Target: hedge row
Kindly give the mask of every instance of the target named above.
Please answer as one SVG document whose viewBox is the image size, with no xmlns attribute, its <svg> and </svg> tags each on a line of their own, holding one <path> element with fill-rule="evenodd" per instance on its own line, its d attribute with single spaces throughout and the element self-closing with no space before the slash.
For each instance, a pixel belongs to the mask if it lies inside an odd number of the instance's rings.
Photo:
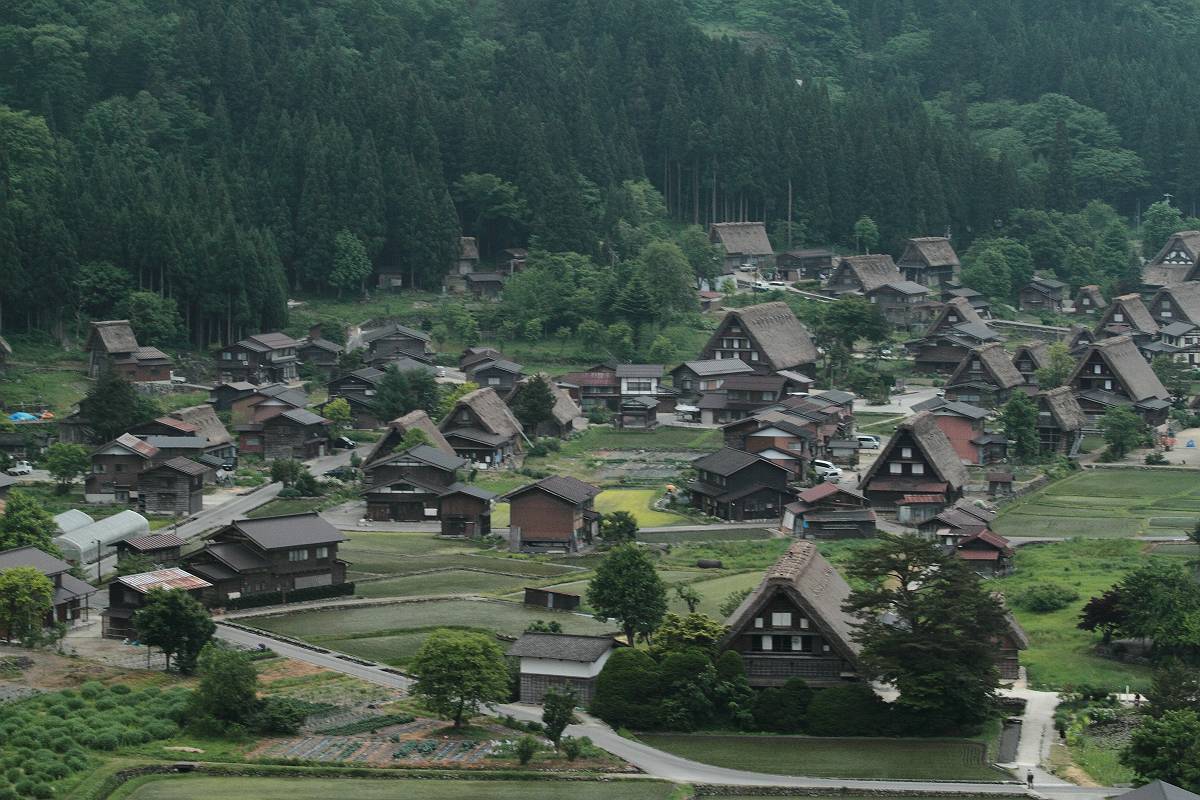
<svg viewBox="0 0 1200 800">
<path fill-rule="evenodd" d="M 355 589 L 355 582 L 346 583 L 292 590 L 287 592 L 275 591 L 245 595 L 227 600 L 224 606 L 229 610 L 234 610 L 267 606 L 344 596 L 354 595 Z"/>
</svg>

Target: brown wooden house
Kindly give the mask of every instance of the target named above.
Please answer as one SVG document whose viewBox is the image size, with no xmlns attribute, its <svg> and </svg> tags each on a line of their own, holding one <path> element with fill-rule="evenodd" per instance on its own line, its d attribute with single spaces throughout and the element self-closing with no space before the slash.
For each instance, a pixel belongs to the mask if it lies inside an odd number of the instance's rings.
<svg viewBox="0 0 1200 800">
<path fill-rule="evenodd" d="M 776 301 L 728 311 L 722 321 L 705 346 L 700 356 L 700 360 L 740 359 L 750 364 L 756 372 L 767 373 L 793 369 L 803 370 L 816 364 L 818 355 L 810 335 L 786 303 Z"/>
<path fill-rule="evenodd" d="M 1088 423 L 1087 417 L 1076 399 L 1070 386 L 1063 386 L 1038 394 L 1037 399 L 1039 411 L 1037 426 L 1040 451 L 1046 454 L 1076 456 L 1083 437 L 1083 429 Z"/>
<path fill-rule="evenodd" d="M 217 355 L 217 372 L 222 381 L 243 381 L 256 384 L 281 382 L 288 383 L 298 379 L 298 359 L 297 348 L 301 344 L 291 337 L 279 332 L 252 335 L 220 350 Z"/>
<path fill-rule="evenodd" d="M 474 486 L 459 482 L 455 482 L 443 490 L 439 497 L 439 517 L 441 521 L 440 533 L 444 536 L 461 536 L 474 539 L 485 537 L 491 533 L 491 510 L 496 493 Z"/>
<path fill-rule="evenodd" d="M 395 451 L 409 431 L 420 430 L 429 444 L 447 455 L 454 456 L 455 451 L 426 412 L 422 410 L 418 410 L 391 421 L 383 435 L 372 447 L 363 462 L 364 469 Z"/>
<path fill-rule="evenodd" d="M 793 678 L 801 678 L 810 686 L 820 689 L 862 680 L 859 658 L 861 647 L 854 639 L 855 620 L 842 609 L 850 594 L 850 587 L 811 541 L 798 541 L 766 573 L 761 583 L 740 605 L 726 621 L 728 632 L 719 647 L 738 653 L 742 658 L 750 685 L 754 687 L 778 687 Z"/>
<path fill-rule="evenodd" d="M 382 370 L 371 367 L 366 367 L 340 375 L 326 383 L 329 399 L 317 408 L 323 414 L 328 403 L 340 398 L 345 399 L 350 408 L 352 425 L 356 428 L 367 429 L 382 427 L 383 422 L 379 418 L 378 413 L 375 409 L 375 399 L 381 382 L 386 373 Z"/>
<path fill-rule="evenodd" d="M 307 395 L 301 389 L 293 389 L 283 384 L 271 384 L 255 388 L 249 392 L 233 398 L 229 404 L 230 415 L 234 425 L 260 422 L 289 409 L 304 409 L 308 401 Z"/>
<path fill-rule="evenodd" d="M 905 280 L 890 255 L 862 255 L 841 257 L 837 262 L 826 286 L 827 291 L 838 296 L 851 294 L 866 295 L 887 284 L 899 284 Z"/>
<path fill-rule="evenodd" d="M 88 619 L 90 596 L 97 591 L 94 587 L 71 574 L 72 565 L 35 547 L 27 546 L 0 551 L 0 574 L 13 568 L 33 568 L 50 580 L 54 589 L 51 609 L 43 620 L 46 628 L 60 622 L 70 626 Z M 0 625 L 0 637 L 10 639 L 10 632 Z"/>
<path fill-rule="evenodd" d="M 84 347 L 88 354 L 88 377 L 95 378 L 110 370 L 133 382 L 170 381 L 172 360 L 158 348 L 139 346 L 128 320 L 93 321 Z"/>
<path fill-rule="evenodd" d="M 704 393 L 699 400 L 700 418 L 701 423 L 721 425 L 750 416 L 759 410 L 776 404 L 784 400 L 795 387 L 794 383 L 784 376 L 777 373 L 770 375 L 751 374 L 730 376 L 724 380 L 721 389 Z"/>
<path fill-rule="evenodd" d="M 1159 326 L 1147 308 L 1139 294 L 1131 293 L 1114 298 L 1111 304 L 1098 321 L 1095 329 L 1094 338 L 1099 339 L 1126 334 L 1139 339 L 1153 339 L 1157 333 Z"/>
<path fill-rule="evenodd" d="M 568 476 L 553 476 L 514 490 L 499 499 L 510 503 L 510 548 L 515 551 L 528 552 L 543 552 L 550 551 L 577 552 L 591 546 L 599 531 L 600 514 L 594 510 L 594 498 L 601 492 L 598 488 Z"/>
<path fill-rule="evenodd" d="M 366 360 L 369 364 L 375 365 L 403 358 L 408 358 L 427 363 L 432 364 L 435 356 L 430 335 L 424 332 L 395 323 L 391 323 L 362 333 L 361 343 L 367 350 Z"/>
<path fill-rule="evenodd" d="M 1098 420 L 1108 409 L 1118 406 L 1128 406 L 1149 425 L 1158 426 L 1166 421 L 1170 406 L 1168 392 L 1129 336 L 1119 336 L 1095 342 L 1084 355 L 1068 381 L 1083 412 L 1092 420 Z"/>
<path fill-rule="evenodd" d="M 85 478 L 85 500 L 90 503 L 108 504 L 129 502 L 131 493 L 137 492 L 141 473 L 156 464 L 159 453 L 156 447 L 126 432 L 112 442 L 98 448 L 93 452 L 91 473 Z"/>
<path fill-rule="evenodd" d="M 519 457 L 523 450 L 524 431 L 521 424 L 494 389 L 487 386 L 461 397 L 439 426 L 442 434 L 457 454 L 485 467 L 496 467 L 504 465 Z"/>
<path fill-rule="evenodd" d="M 824 482 L 814 487 L 800 491 L 797 501 L 786 505 L 780 530 L 787 535 L 808 539 L 870 538 L 876 534 L 876 516 L 865 496 L 857 491 L 841 487 L 834 483 Z"/>
<path fill-rule="evenodd" d="M 1151 299 L 1148 304 L 1148 310 L 1160 327 L 1182 322 L 1200 326 L 1200 282 L 1190 282 L 1161 288 Z"/>
<path fill-rule="evenodd" d="M 996 342 L 991 342 L 968 352 L 945 383 L 945 398 L 950 401 L 958 401 L 986 408 L 997 408 L 1008 401 L 1014 391 L 1018 391 L 1025 383 L 1025 379 L 1015 366 L 1003 346 Z"/>
<path fill-rule="evenodd" d="M 1048 344 L 1041 342 L 1034 342 L 1019 346 L 1012 357 L 1012 364 L 1021 375 L 1023 384 L 1027 386 L 1037 386 L 1036 371 L 1045 367 L 1049 362 Z"/>
<path fill-rule="evenodd" d="M 601 363 L 583 371 L 567 373 L 556 379 L 556 385 L 566 390 L 573 401 L 580 405 L 581 409 L 586 412 L 596 408 L 604 408 L 614 412 L 618 410 L 621 402 L 621 384 L 616 375 L 615 365 L 610 367 Z"/>
<path fill-rule="evenodd" d="M 431 445 L 418 445 L 370 462 L 364 469 L 367 487 L 361 494 L 366 498 L 366 518 L 377 521 L 423 521 L 438 519 L 440 495 L 458 480 L 458 470 L 467 466 L 467 460 L 456 455 L 448 455 Z"/>
<path fill-rule="evenodd" d="M 501 295 L 505 280 L 505 276 L 495 272 L 476 272 L 463 276 L 466 291 L 478 299 L 497 299 Z"/>
<path fill-rule="evenodd" d="M 239 452 L 260 455 L 266 460 L 285 459 L 305 460 L 325 455 L 329 448 L 329 431 L 330 421 L 305 409 L 292 408 L 269 417 L 262 421 L 236 426 L 239 437 Z"/>
<path fill-rule="evenodd" d="M 731 274 L 740 267 L 748 267 L 762 270 L 773 269 L 775 261 L 774 252 L 766 233 L 764 222 L 726 222 L 711 224 L 710 229 L 710 242 L 721 247 L 723 251 L 723 274 Z"/>
<path fill-rule="evenodd" d="M 144 557 L 159 566 L 167 566 L 177 564 L 181 556 L 182 548 L 185 543 L 183 539 L 174 533 L 158 533 L 137 536 L 117 542 L 115 546 L 119 560 L 129 556 L 135 556 Z"/>
<path fill-rule="evenodd" d="M 338 545 L 348 538 L 314 512 L 238 520 L 205 537 L 204 548 L 183 557 L 183 567 L 212 583 L 205 592 L 205 601 L 218 606 L 228 598 L 270 592 L 287 593 L 296 590 L 344 583 L 347 563 L 338 559 Z"/>
<path fill-rule="evenodd" d="M 985 577 L 998 577 L 1010 574 L 1013 570 L 1014 551 L 1007 539 L 994 533 L 987 528 L 977 533 L 959 540 L 955 548 L 955 555 L 970 565 L 974 571 Z"/>
<path fill-rule="evenodd" d="M 1019 291 L 1018 302 L 1020 310 L 1034 312 L 1041 311 L 1062 312 L 1070 298 L 1068 292 L 1069 288 L 1067 284 L 1055 279 L 1035 276 Z"/>
<path fill-rule="evenodd" d="M 950 502 L 961 496 L 967 479 L 966 470 L 951 443 L 929 412 L 922 412 L 898 424 L 894 433 L 861 480 L 859 488 L 876 509 L 894 507 L 897 501 L 905 495 L 924 494 L 941 494 Z"/>
<path fill-rule="evenodd" d="M 961 263 L 948 237 L 921 237 L 908 240 L 905 251 L 897 262 L 897 266 L 904 274 L 905 279 L 931 287 L 936 287 L 949 283 L 960 283 Z"/>
<path fill-rule="evenodd" d="M 106 638 L 125 639 L 138 639 L 138 633 L 133 624 L 133 616 L 143 606 L 150 591 L 156 589 L 184 591 L 200 600 L 205 592 L 213 587 L 209 582 L 177 567 L 171 567 L 150 572 L 116 577 L 108 586 L 108 605 L 102 612 L 102 636 Z"/>
<path fill-rule="evenodd" d="M 923 285 L 910 281 L 903 280 L 883 284 L 867 292 L 866 296 L 869 301 L 878 307 L 885 320 L 894 327 L 904 331 L 921 330 L 928 322 L 925 308 L 928 303 L 929 289 Z"/>
<path fill-rule="evenodd" d="M 201 512 L 203 505 L 204 479 L 210 468 L 185 457 L 177 456 L 144 470 L 140 475 L 138 483 L 139 505 L 145 514 L 185 517 Z"/>
<path fill-rule="evenodd" d="M 917 368 L 925 371 L 950 373 L 956 368 L 971 349 L 993 342 L 1003 341 L 1001 337 L 986 324 L 967 300 L 962 298 L 956 298 L 943 305 L 923 337 L 906 343 L 906 347 L 913 356 Z"/>
<path fill-rule="evenodd" d="M 746 362 L 739 359 L 722 359 L 685 362 L 671 371 L 673 387 L 679 392 L 681 397 L 691 399 L 704 393 L 716 391 L 722 388 L 724 381 L 730 377 L 755 372 L 754 368 Z"/>
<path fill-rule="evenodd" d="M 795 473 L 761 454 L 724 448 L 719 451 L 699 458 L 691 463 L 698 476 L 688 486 L 691 497 L 691 505 L 705 514 L 730 521 L 759 520 L 778 520 L 782 515 L 784 506 L 795 496 L 788 484 Z"/>
<path fill-rule="evenodd" d="M 777 254 L 774 275 L 776 279 L 789 282 L 808 281 L 822 281 L 829 277 L 833 269 L 834 255 L 832 250 L 822 248 L 796 249 Z"/>
<path fill-rule="evenodd" d="M 1074 305 L 1075 313 L 1093 315 L 1103 311 L 1108 305 L 1098 285 L 1093 284 L 1081 286 Z"/>
<path fill-rule="evenodd" d="M 345 350 L 342 346 L 320 337 L 318 328 L 313 334 L 299 341 L 296 350 L 300 364 L 307 366 L 320 379 L 328 380 L 334 377 L 339 370 L 339 361 Z"/>
<path fill-rule="evenodd" d="M 1171 286 L 1198 279 L 1197 264 L 1200 254 L 1200 231 L 1181 231 L 1173 234 L 1159 252 L 1142 267 L 1142 284 L 1146 290 L 1153 291 L 1165 286 Z"/>
<path fill-rule="evenodd" d="M 465 370 L 467 380 L 473 382 L 482 387 L 490 387 L 501 393 L 508 393 L 523 378 L 523 368 L 520 364 L 504 359 L 489 359 L 484 361 L 473 364 Z"/>
</svg>

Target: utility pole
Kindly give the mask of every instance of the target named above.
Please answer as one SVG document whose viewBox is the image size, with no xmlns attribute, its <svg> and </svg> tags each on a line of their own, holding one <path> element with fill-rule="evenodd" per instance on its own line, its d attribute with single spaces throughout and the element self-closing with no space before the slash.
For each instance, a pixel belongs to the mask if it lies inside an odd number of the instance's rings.
<svg viewBox="0 0 1200 800">
<path fill-rule="evenodd" d="M 791 177 L 788 178 L 788 211 L 787 234 L 787 244 L 789 252 L 793 246 L 793 235 L 792 231 L 793 213 L 793 185 Z"/>
<path fill-rule="evenodd" d="M 99 583 L 102 578 L 102 564 L 103 556 L 101 552 L 101 540 L 97 539 L 93 539 L 94 543 L 96 544 L 97 563 L 97 582 Z"/>
</svg>

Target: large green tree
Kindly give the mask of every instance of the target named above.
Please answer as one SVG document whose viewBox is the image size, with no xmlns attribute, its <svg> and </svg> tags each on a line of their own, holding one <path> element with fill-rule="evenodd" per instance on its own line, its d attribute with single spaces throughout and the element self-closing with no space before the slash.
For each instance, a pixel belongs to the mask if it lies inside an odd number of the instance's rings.
<svg viewBox="0 0 1200 800">
<path fill-rule="evenodd" d="M 1157 718 L 1147 718 L 1133 731 L 1129 744 L 1121 753 L 1121 762 L 1133 770 L 1141 782 L 1161 780 L 1189 791 L 1200 792 L 1200 747 L 1195 746 L 1200 740 L 1200 713 L 1191 709 L 1169 711 Z"/>
<path fill-rule="evenodd" d="M 1131 450 L 1141 445 L 1146 438 L 1146 425 L 1136 413 L 1126 407 L 1118 406 L 1110 409 L 1101 417 L 1100 427 L 1109 451 L 1113 456 L 1119 458 L 1123 457 Z"/>
<path fill-rule="evenodd" d="M 1003 408 L 1000 415 L 1000 422 L 1006 436 L 1009 440 L 1013 456 L 1020 461 L 1027 461 L 1037 457 L 1039 450 L 1039 442 L 1037 429 L 1038 415 L 1037 404 L 1024 392 L 1017 390 Z"/>
<path fill-rule="evenodd" d="M 657 628 L 665 613 L 667 605 L 665 588 L 651 560 L 634 543 L 615 546 L 598 568 L 587 589 L 587 600 L 599 620 L 613 619 L 620 625 L 629 643 L 633 643 L 637 635 L 648 636 Z"/>
<path fill-rule="evenodd" d="M 437 408 L 440 396 L 439 388 L 434 377 L 430 371 L 422 369 L 401 370 L 393 364 L 388 366 L 379 383 L 373 405 L 378 418 L 388 420 L 396 418 L 415 410 L 427 410 Z"/>
<path fill-rule="evenodd" d="M 190 674 L 196 667 L 199 654 L 211 639 L 215 630 L 215 625 L 205 607 L 185 590 L 155 588 L 148 592 L 143 606 L 134 613 L 132 621 L 141 642 L 160 649 L 165 657 L 165 666 L 169 671 L 173 657 L 177 671 Z"/>
<path fill-rule="evenodd" d="M 1041 390 L 1046 391 L 1065 385 L 1076 366 L 1076 360 L 1071 355 L 1065 343 L 1056 342 L 1049 345 L 1046 351 L 1046 357 L 1044 365 L 1035 371 L 1035 378 Z"/>
<path fill-rule="evenodd" d="M 415 678 L 411 691 L 429 708 L 458 727 L 488 704 L 501 702 L 508 698 L 509 684 L 508 672 L 503 653 L 492 639 L 479 633 L 444 629 L 433 631 L 421 646 L 408 668 Z"/>
<path fill-rule="evenodd" d="M 53 518 L 36 497 L 28 492 L 18 489 L 12 489 L 8 495 L 4 511 L 0 518 L 0 551 L 20 547 L 32 546 L 53 555 L 62 555 L 52 541 L 60 532 Z"/>
<path fill-rule="evenodd" d="M 17 641 L 29 646 L 35 644 L 40 636 L 46 617 L 53 608 L 54 585 L 42 572 L 33 567 L 13 567 L 0 572 L 0 632 L 8 641 Z"/>
<path fill-rule="evenodd" d="M 510 409 L 531 436 L 537 432 L 539 426 L 554 419 L 554 408 L 556 399 L 545 375 L 537 374 L 525 380 L 510 403 Z"/>
<path fill-rule="evenodd" d="M 344 291 L 358 289 L 361 294 L 364 281 L 372 272 L 371 260 L 363 243 L 354 233 L 344 229 L 335 234 L 332 267 L 327 278 L 329 285 L 335 289 L 340 297 Z"/>
<path fill-rule="evenodd" d="M 900 692 L 895 706 L 913 728 L 936 735 L 974 731 L 991 715 L 999 680 L 995 657 L 995 638 L 1008 625 L 1001 605 L 962 560 L 944 553 L 938 544 L 911 536 L 881 533 L 876 543 L 853 554 L 847 572 L 854 588 L 844 608 L 858 618 L 854 637 L 861 645 L 862 663 L 872 678 L 892 684 Z"/>
<path fill-rule="evenodd" d="M 81 445 L 58 442 L 49 447 L 46 453 L 45 462 L 46 469 L 57 482 L 56 491 L 61 494 L 66 493 L 72 483 L 80 477 L 90 472 L 91 468 L 91 455 L 88 449 Z"/>
<path fill-rule="evenodd" d="M 136 425 L 150 420 L 157 416 L 160 409 L 155 401 L 137 392 L 131 383 L 110 369 L 103 373 L 79 404 L 79 411 L 93 433 L 93 440 L 97 443 L 105 443 L 115 439 Z"/>
</svg>

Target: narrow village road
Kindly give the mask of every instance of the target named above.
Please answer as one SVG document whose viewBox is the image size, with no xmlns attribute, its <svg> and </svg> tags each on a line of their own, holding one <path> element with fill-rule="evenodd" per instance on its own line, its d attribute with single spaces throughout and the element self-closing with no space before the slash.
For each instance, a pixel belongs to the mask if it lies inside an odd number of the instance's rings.
<svg viewBox="0 0 1200 800">
<path fill-rule="evenodd" d="M 778 786 L 800 788 L 838 788 L 873 791 L 899 790 L 921 792 L 956 792 L 980 795 L 1021 793 L 1023 787 L 1012 784 L 957 782 L 844 780 L 765 774 L 711 766 L 679 757 L 622 737 L 600 722 L 585 717 L 583 722 L 569 727 L 567 733 L 573 736 L 588 736 L 598 746 L 636 766 L 649 776 L 679 782 L 750 786 Z M 391 688 L 409 690 L 411 679 L 374 665 L 363 665 L 333 652 L 323 653 L 218 623 L 216 635 L 229 642 L 249 648 L 268 647 L 281 655 Z M 1044 735 L 1047 719 L 1053 720 L 1052 694 L 1040 692 L 1030 692 L 1043 698 L 1030 704 L 1034 715 L 1023 728 L 1018 751 L 1018 763 L 1024 767 L 1027 758 L 1033 764 L 1039 763 L 1049 743 Z M 1085 788 L 1063 783 L 1047 773 L 1035 768 L 1035 792 L 1031 795 L 1060 800 L 1101 800 L 1115 793 L 1112 788 Z M 497 712 L 533 720 L 540 719 L 540 707 L 505 703 L 496 707 Z M 1044 706 L 1050 702 L 1048 716 Z"/>
</svg>

